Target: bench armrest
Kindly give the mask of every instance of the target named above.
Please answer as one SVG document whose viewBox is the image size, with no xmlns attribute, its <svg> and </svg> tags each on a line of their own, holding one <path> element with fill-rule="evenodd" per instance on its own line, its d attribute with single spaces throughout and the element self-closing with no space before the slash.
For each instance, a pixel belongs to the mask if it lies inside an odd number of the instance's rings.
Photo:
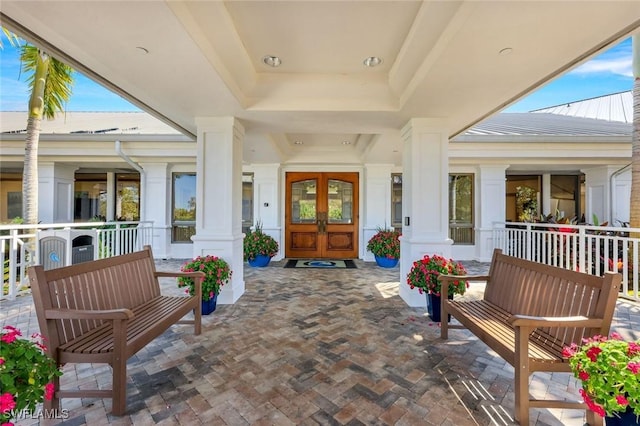
<svg viewBox="0 0 640 426">
<path fill-rule="evenodd" d="M 489 275 L 447 275 L 443 274 L 438 276 L 438 278 L 442 280 L 451 281 L 457 280 L 474 281 L 487 281 L 491 278 L 490 277 Z"/>
<path fill-rule="evenodd" d="M 196 278 L 201 277 L 204 279 L 206 273 L 199 271 L 192 272 L 170 271 L 156 271 L 155 273 L 156 277 L 174 277 L 179 278 L 177 277 Z"/>
<path fill-rule="evenodd" d="M 193 278 L 194 284 L 194 295 L 198 300 L 202 299 L 202 283 L 206 275 L 204 272 L 200 271 L 189 272 L 175 271 L 164 272 L 156 271 L 155 274 L 156 277 L 173 277 L 178 278 L 182 277 L 187 278 Z"/>
<path fill-rule="evenodd" d="M 580 316 L 552 317 L 544 317 L 521 315 L 512 315 L 509 319 L 509 323 L 515 327 L 548 327 L 552 328 L 563 327 L 583 327 L 588 328 L 601 327 L 603 323 L 603 319 Z"/>
<path fill-rule="evenodd" d="M 129 309 L 124 308 L 122 309 L 100 310 L 88 310 L 66 309 L 49 309 L 45 310 L 45 319 L 51 319 L 82 320 L 86 319 L 107 320 L 126 320 L 134 318 L 134 313 Z"/>
</svg>

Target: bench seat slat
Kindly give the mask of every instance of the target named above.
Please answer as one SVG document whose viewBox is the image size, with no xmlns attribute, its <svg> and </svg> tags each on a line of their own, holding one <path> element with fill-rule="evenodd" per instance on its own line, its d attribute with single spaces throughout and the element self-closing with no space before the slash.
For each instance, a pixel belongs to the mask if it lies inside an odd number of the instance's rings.
<svg viewBox="0 0 640 426">
<path fill-rule="evenodd" d="M 187 313 L 193 309 L 193 303 L 189 304 L 189 299 L 184 297 L 160 296 L 142 305 L 133 309 L 134 318 L 128 321 L 127 341 L 129 345 L 135 344 L 137 339 L 148 339 L 149 330 L 158 329 L 156 335 L 162 334 L 166 328 L 153 326 L 160 323 L 169 315 L 175 311 Z M 91 354 L 110 352 L 113 350 L 113 342 L 112 327 L 110 323 L 106 323 L 59 347 L 64 359 L 64 353 Z"/>
<path fill-rule="evenodd" d="M 507 321 L 511 314 L 496 306 L 488 302 L 481 300 L 473 301 L 454 302 L 449 304 L 450 312 L 457 318 L 473 317 L 474 321 L 469 323 L 470 327 L 475 334 L 482 334 L 484 342 L 491 341 L 487 344 L 498 352 L 510 355 L 503 358 L 512 365 L 514 365 L 513 349 L 515 346 L 515 331 L 513 327 L 509 325 Z M 557 352 L 549 350 L 546 346 L 538 344 L 537 338 L 531 337 L 529 347 L 529 358 L 541 362 L 564 362 L 561 356 L 559 357 Z M 460 314 L 455 316 L 454 312 Z M 497 345 L 501 349 L 496 349 Z"/>
</svg>

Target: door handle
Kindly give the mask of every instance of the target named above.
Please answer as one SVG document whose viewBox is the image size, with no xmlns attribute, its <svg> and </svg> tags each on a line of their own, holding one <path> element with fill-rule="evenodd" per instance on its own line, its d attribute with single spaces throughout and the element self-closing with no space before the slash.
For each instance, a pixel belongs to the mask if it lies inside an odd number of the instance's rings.
<svg viewBox="0 0 640 426">
<path fill-rule="evenodd" d="M 318 233 L 320 234 L 324 234 L 326 233 L 327 223 L 327 213 L 325 212 L 319 212 L 318 215 Z"/>
</svg>

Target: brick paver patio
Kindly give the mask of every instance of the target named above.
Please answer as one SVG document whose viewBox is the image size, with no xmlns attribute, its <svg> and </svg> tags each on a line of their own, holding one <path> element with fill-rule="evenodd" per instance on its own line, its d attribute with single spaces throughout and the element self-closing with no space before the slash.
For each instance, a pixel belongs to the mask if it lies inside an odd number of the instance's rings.
<svg viewBox="0 0 640 426">
<path fill-rule="evenodd" d="M 129 360 L 128 412 L 126 416 L 116 418 L 110 414 L 111 401 L 92 398 L 63 400 L 63 407 L 70 414 L 64 424 L 77 425 L 128 424 L 287 425 L 509 425 L 513 424 L 513 369 L 467 331 L 452 330 L 448 342 L 440 341 L 438 326 L 429 320 L 424 309 L 409 308 L 398 295 L 399 268 L 385 269 L 357 260 L 358 269 L 329 270 L 315 269 L 283 269 L 283 262 L 273 262 L 266 268 L 245 267 L 246 292 L 235 305 L 220 305 L 214 313 L 203 318 L 203 334 L 195 337 L 190 326 L 176 325 Z M 65 366 L 62 384 L 80 388 L 111 387 L 110 366 L 96 365 Z M 11 301 L 1 301 L 0 325 L 9 324 L 19 327 L 26 334 L 39 330 L 29 295 Z M 576 381 L 567 374 L 535 374 L 533 390 L 538 397 L 548 394 L 575 399 L 578 395 Z M 612 328 L 630 340 L 640 338 L 640 305 L 619 300 Z M 582 425 L 585 419 L 582 410 L 532 410 L 532 425 Z M 182 260 L 157 261 L 159 270 L 178 270 Z M 465 262 L 470 272 L 485 272 L 487 264 Z M 57 421 L 19 420 L 18 425 L 61 423 Z M 173 281 L 164 279 L 163 286 L 168 292 L 179 292 Z M 467 297 L 476 297 L 483 288 L 474 283 Z"/>
</svg>

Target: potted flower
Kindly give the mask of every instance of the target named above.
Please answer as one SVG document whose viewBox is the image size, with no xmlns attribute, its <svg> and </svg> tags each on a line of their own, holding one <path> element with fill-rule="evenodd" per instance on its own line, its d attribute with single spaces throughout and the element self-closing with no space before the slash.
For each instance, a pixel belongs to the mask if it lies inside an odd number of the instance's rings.
<svg viewBox="0 0 640 426">
<path fill-rule="evenodd" d="M 53 381 L 62 374 L 55 361 L 47 355 L 43 337 L 38 334 L 33 334 L 30 340 L 19 338 L 22 334 L 20 330 L 8 325 L 3 327 L 0 337 L 0 390 L 0 424 L 6 424 L 11 425 L 10 420 L 25 410 L 34 413 L 37 404 L 53 398 L 55 389 Z"/>
<path fill-rule="evenodd" d="M 583 339 L 582 345 L 573 344 L 563 349 L 563 356 L 568 359 L 574 376 L 580 380 L 582 384 L 581 395 L 588 408 L 604 418 L 607 425 L 635 425 L 640 424 L 640 340 L 633 342 L 624 341 L 618 333 L 612 333 L 610 337 L 599 336 Z"/>
<path fill-rule="evenodd" d="M 262 231 L 262 226 L 260 222 L 258 222 L 255 227 L 254 231 L 249 230 L 244 239 L 243 246 L 244 259 L 252 266 L 261 267 L 267 266 L 273 256 L 278 253 L 279 247 L 277 241 L 272 237 Z"/>
<path fill-rule="evenodd" d="M 391 229 L 385 227 L 383 228 L 378 228 L 377 233 L 370 238 L 367 244 L 367 249 L 374 255 L 377 265 L 383 267 L 395 267 L 397 264 L 400 257 L 400 243 L 399 238 L 402 232 Z"/>
<path fill-rule="evenodd" d="M 210 255 L 206 256 L 199 256 L 183 264 L 181 268 L 182 272 L 195 272 L 199 271 L 203 272 L 205 276 L 202 282 L 202 314 L 209 314 L 214 311 L 216 307 L 217 297 L 220 292 L 221 287 L 231 279 L 232 273 L 228 264 L 225 260 L 215 256 Z M 178 287 L 188 287 L 184 290 L 192 296 L 195 295 L 195 279 L 188 277 L 178 277 Z"/>
<path fill-rule="evenodd" d="M 421 259 L 414 262 L 412 267 L 407 276 L 407 283 L 412 289 L 417 288 L 420 294 L 426 293 L 428 312 L 433 321 L 440 322 L 440 306 L 441 286 L 440 275 L 466 275 L 466 270 L 462 264 L 435 254 L 437 255 L 426 255 Z M 468 281 L 462 279 L 453 281 L 449 286 L 447 297 L 452 298 L 454 294 L 464 295 L 469 285 Z"/>
</svg>

